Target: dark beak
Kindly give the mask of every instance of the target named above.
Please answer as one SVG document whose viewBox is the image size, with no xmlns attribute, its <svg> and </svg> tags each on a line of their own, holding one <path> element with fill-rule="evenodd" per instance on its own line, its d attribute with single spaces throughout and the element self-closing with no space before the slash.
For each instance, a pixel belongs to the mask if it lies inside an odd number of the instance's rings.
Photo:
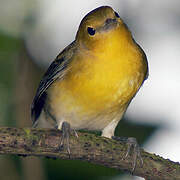
<svg viewBox="0 0 180 180">
<path fill-rule="evenodd" d="M 99 29 L 101 30 L 99 31 L 107 31 L 116 27 L 117 25 L 117 21 L 118 20 L 109 18 L 107 19 L 106 20 L 103 27 Z"/>
</svg>

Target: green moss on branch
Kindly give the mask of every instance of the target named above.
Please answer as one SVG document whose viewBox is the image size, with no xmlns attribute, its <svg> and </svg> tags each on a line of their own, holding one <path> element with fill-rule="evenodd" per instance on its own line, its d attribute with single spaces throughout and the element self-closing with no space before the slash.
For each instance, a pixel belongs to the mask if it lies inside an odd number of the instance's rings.
<svg viewBox="0 0 180 180">
<path fill-rule="evenodd" d="M 59 149 L 59 146 L 61 137 L 61 133 L 59 130 L 51 129 L 42 129 L 18 128 L 2 127 L 0 130 L 0 154 L 11 154 L 33 156 L 46 156 L 54 158 L 69 159 L 80 160 L 102 165 L 112 168 L 119 169 L 127 172 L 131 172 L 132 166 L 132 156 L 125 159 L 123 158 L 126 153 L 127 149 L 126 144 L 120 143 L 114 140 L 109 139 L 98 136 L 97 135 L 83 132 L 78 132 L 79 137 L 71 136 L 70 139 L 71 154 L 70 156 L 64 148 Z M 180 179 L 180 164 L 162 158 L 154 154 L 151 154 L 141 149 L 141 154 L 144 162 L 143 167 L 140 166 L 140 162 L 137 162 L 137 166 L 133 174 L 137 176 L 143 177 L 146 179 L 161 180 L 165 180 Z"/>
</svg>

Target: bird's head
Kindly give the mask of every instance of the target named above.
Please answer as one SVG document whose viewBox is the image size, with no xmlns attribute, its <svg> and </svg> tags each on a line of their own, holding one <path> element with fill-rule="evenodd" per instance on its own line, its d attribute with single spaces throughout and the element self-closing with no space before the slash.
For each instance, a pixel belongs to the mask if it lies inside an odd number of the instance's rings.
<svg viewBox="0 0 180 180">
<path fill-rule="evenodd" d="M 112 42 L 116 41 L 120 43 L 119 44 L 124 42 L 124 40 L 129 39 L 127 40 L 132 39 L 131 34 L 127 27 L 124 23 L 120 17 L 117 12 L 114 11 L 111 7 L 107 6 L 102 6 L 92 11 L 85 16 L 82 20 L 79 27 L 76 37 L 76 41 L 81 45 L 90 50 L 101 49 L 102 45 L 108 44 L 110 47 Z"/>
</svg>

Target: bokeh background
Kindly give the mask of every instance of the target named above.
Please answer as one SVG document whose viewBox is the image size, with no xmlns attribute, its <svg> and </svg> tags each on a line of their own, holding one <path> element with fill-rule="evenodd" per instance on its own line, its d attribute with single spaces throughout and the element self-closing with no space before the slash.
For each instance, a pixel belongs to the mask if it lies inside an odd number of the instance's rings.
<svg viewBox="0 0 180 180">
<path fill-rule="evenodd" d="M 171 1 L 167 0 L 153 0 L 149 1 L 137 0 L 103 0 L 97 1 L 93 0 L 89 1 L 79 0 L 55 0 L 51 1 L 47 0 L 0 0 L 0 126 L 31 127 L 30 112 L 30 107 L 35 91 L 42 76 L 46 69 L 59 52 L 66 46 L 73 41 L 80 22 L 84 15 L 95 8 L 104 5 L 112 6 L 120 15 L 122 19 L 126 22 L 132 33 L 135 39 L 143 48 L 148 58 L 150 71 L 149 79 L 145 83 L 132 102 L 124 118 L 119 124 L 116 130 L 116 135 L 136 137 L 138 141 L 147 151 L 155 153 L 175 161 L 180 161 L 180 143 L 179 139 L 180 133 L 180 62 L 180 1 L 176 0 Z M 65 180 L 72 179 L 85 180 L 115 180 L 142 179 L 126 175 L 118 171 L 100 166 L 93 165 L 85 162 L 66 160 L 55 160 L 43 158 L 10 156 L 0 155 L 0 174 L 1 180 L 54 180 L 58 179 Z"/>
</svg>

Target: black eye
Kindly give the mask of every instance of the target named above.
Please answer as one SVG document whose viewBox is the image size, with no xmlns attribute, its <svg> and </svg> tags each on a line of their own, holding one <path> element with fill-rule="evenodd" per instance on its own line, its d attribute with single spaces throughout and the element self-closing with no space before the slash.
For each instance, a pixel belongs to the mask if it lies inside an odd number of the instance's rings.
<svg viewBox="0 0 180 180">
<path fill-rule="evenodd" d="M 88 33 L 92 36 L 95 34 L 95 29 L 90 27 L 87 28 Z"/>
<path fill-rule="evenodd" d="M 115 11 L 115 16 L 118 18 L 120 18 L 119 14 L 116 12 Z"/>
</svg>

